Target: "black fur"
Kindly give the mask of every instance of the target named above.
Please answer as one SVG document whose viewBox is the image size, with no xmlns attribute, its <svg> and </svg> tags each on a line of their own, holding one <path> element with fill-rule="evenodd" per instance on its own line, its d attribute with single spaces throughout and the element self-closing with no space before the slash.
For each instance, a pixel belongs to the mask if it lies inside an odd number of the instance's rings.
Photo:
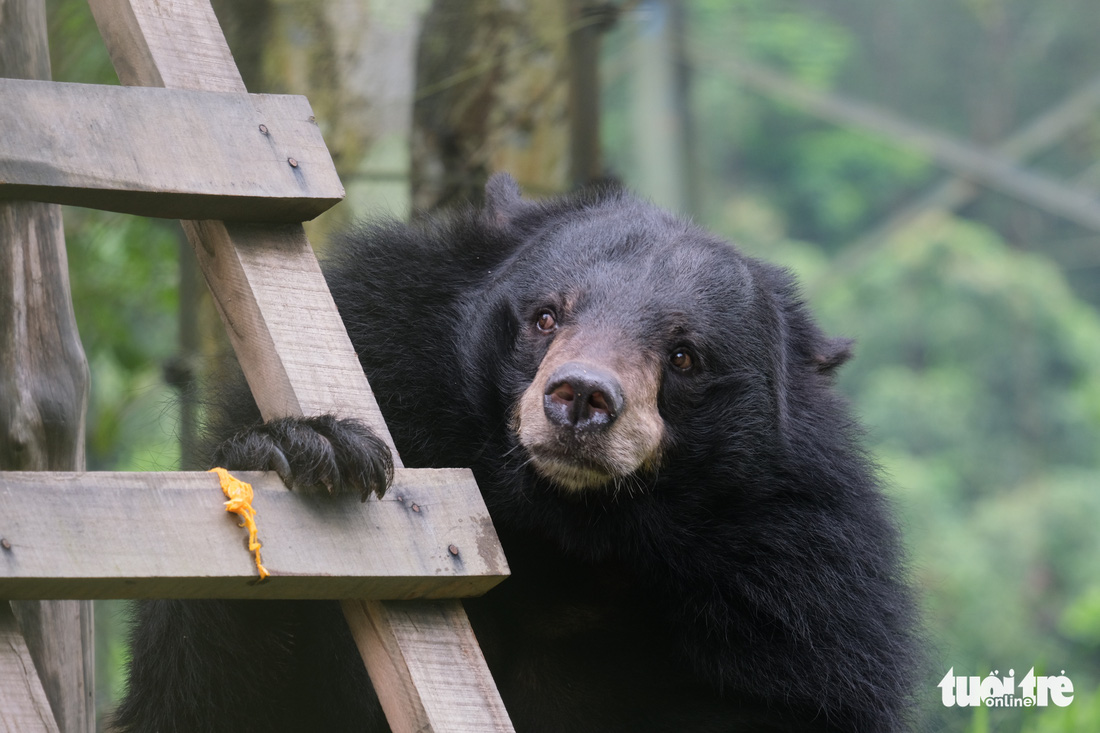
<svg viewBox="0 0 1100 733">
<path fill-rule="evenodd" d="M 274 419 L 262 425 L 243 428 L 215 448 L 212 458 L 213 465 L 233 470 L 274 470 L 281 477 L 288 489 L 308 489 L 321 487 L 331 494 L 355 491 L 364 502 L 371 492 L 382 497 L 393 476 L 393 462 L 385 443 L 358 421 L 351 419 L 339 420 L 329 414 L 315 417 Z"/>
<path fill-rule="evenodd" d="M 617 190 L 605 190 L 537 203 L 522 200 L 512 179 L 496 176 L 487 187 L 487 207 L 411 226 L 384 222 L 340 241 L 327 270 L 330 287 L 405 463 L 414 467 L 472 466 L 514 572 L 497 590 L 465 604 L 518 733 L 805 731 L 896 731 L 905 728 L 912 680 L 918 678 L 913 605 L 902 571 L 896 532 L 846 406 L 832 391 L 831 374 L 848 356 L 850 343 L 826 338 L 811 321 L 787 272 L 748 257 L 704 231 Z M 162 602 L 145 605 L 135 631 L 130 690 L 117 718 L 124 730 L 386 730 L 349 635 L 332 603 Z M 531 326 L 546 307 L 567 327 L 659 370 L 657 408 L 664 425 L 657 462 L 603 486 L 570 493 L 539 473 L 515 434 L 515 408 L 554 339 Z M 356 427 L 331 420 L 312 427 L 324 440 L 285 438 L 311 426 L 305 420 L 246 430 L 223 448 L 222 456 L 245 458 L 237 468 L 274 468 L 294 482 L 319 482 L 360 492 L 379 489 L 386 465 Z M 693 357 L 689 371 L 672 367 L 666 355 L 682 347 Z"/>
</svg>

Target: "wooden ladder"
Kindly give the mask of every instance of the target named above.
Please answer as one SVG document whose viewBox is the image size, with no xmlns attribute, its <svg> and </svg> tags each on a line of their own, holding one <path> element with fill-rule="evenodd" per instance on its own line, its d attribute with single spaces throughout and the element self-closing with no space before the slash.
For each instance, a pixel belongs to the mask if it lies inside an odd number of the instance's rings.
<svg viewBox="0 0 1100 733">
<path fill-rule="evenodd" d="M 0 79 L 0 199 L 22 199 L 181 219 L 264 419 L 327 413 L 359 418 L 394 447 L 301 224 L 341 200 L 344 192 L 306 100 L 300 96 L 248 95 L 208 0 L 89 0 L 123 87 Z M 452 599 L 482 594 L 508 576 L 507 565 L 479 491 L 468 469 L 416 470 L 403 468 L 395 450 L 395 481 L 384 500 L 292 495 L 274 475 L 242 473 L 255 487 L 264 563 L 272 576 L 260 584 L 234 517 L 224 512 L 218 478 L 203 472 L 145 473 L 0 472 L 0 599 L 215 598 L 339 598 L 393 732 L 513 730 L 460 602 Z M 59 730 L 8 603 L 0 600 L 0 728 L 25 732 Z M 87 730 L 87 717 L 62 723 L 67 730 Z"/>
</svg>

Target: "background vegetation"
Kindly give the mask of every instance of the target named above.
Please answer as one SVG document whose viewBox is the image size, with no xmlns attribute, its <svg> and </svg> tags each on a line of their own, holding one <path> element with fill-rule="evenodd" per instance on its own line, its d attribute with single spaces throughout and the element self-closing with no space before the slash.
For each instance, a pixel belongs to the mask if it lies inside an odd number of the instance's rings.
<svg viewBox="0 0 1100 733">
<path fill-rule="evenodd" d="M 1100 20 L 1094 0 L 780 0 L 626 2 L 603 38 L 601 124 L 605 170 L 669 206 L 677 207 L 756 254 L 794 268 L 829 331 L 858 339 L 857 359 L 842 372 L 841 385 L 862 416 L 905 526 L 915 579 L 924 595 L 933 650 L 928 669 L 916 669 L 924 730 L 1042 732 L 1100 730 L 1100 350 L 1100 231 L 972 177 L 952 183 L 961 193 L 945 205 L 920 207 L 912 216 L 897 216 L 960 170 L 904 135 L 886 135 L 806 104 L 806 92 L 843 109 L 863 106 L 982 151 L 1004 151 L 1003 143 L 1100 78 Z M 88 469 L 166 469 L 180 460 L 177 394 L 165 379 L 178 359 L 178 234 L 173 223 L 67 209 L 66 225 L 76 313 L 93 375 L 88 436 Z M 326 39 L 308 4 L 251 2 L 219 10 L 252 91 L 287 91 L 297 68 L 333 69 L 301 50 Z M 949 667 L 968 675 L 1034 667 L 1071 677 L 1077 695 L 1071 707 L 1029 711 L 943 708 L 935 684 Z M 1100 144 L 1100 103 L 1086 100 L 1086 111 L 1025 153 L 1011 152 L 1018 169 L 1041 174 L 1095 200 Z M 371 206 L 404 212 L 408 206 L 408 116 L 387 128 L 348 146 L 375 150 L 343 168 L 356 214 Z M 79 0 L 50 0 L 55 79 L 116 84 L 90 15 Z M 376 36 L 414 38 L 424 4 L 362 0 Z M 117 664 L 124 653 L 115 607 L 102 605 L 99 683 L 105 701 L 118 692 Z M 374 73 L 409 80 L 407 94 L 387 97 L 386 105 L 410 107 L 416 98 L 408 43 Z M 272 14 L 262 33 L 238 22 L 242 7 Z M 753 63 L 779 75 L 782 83 L 752 74 Z"/>
</svg>

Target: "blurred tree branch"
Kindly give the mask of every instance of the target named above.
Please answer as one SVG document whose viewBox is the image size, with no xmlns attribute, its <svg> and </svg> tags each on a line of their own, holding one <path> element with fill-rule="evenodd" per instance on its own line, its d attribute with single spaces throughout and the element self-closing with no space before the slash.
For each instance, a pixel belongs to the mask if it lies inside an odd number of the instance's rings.
<svg viewBox="0 0 1100 733">
<path fill-rule="evenodd" d="M 696 67 L 725 74 L 757 92 L 792 105 L 808 114 L 839 125 L 859 129 L 882 138 L 895 145 L 927 155 L 938 164 L 967 179 L 976 181 L 1095 231 L 1100 231 L 1100 200 L 1090 192 L 1047 176 L 1020 168 L 1015 162 L 1010 151 L 989 151 L 872 105 L 831 92 L 813 88 L 754 62 L 696 50 L 693 56 Z M 1047 132 L 1033 132 L 1028 137 L 1042 138 Z"/>
<path fill-rule="evenodd" d="M 832 269 L 835 277 L 850 270 L 883 242 L 933 211 L 954 211 L 976 198 L 979 189 L 970 180 L 960 177 L 951 177 L 941 182 L 889 216 L 885 220 L 843 249 L 838 256 Z M 1055 144 L 1074 130 L 1091 120 L 1100 104 L 1100 76 L 1076 90 L 1059 103 L 1004 140 L 994 148 L 996 153 L 1008 160 L 1016 161 L 1028 158 Z M 1091 173 L 1100 167 L 1098 162 L 1082 174 L 1076 185 L 1087 184 Z"/>
</svg>

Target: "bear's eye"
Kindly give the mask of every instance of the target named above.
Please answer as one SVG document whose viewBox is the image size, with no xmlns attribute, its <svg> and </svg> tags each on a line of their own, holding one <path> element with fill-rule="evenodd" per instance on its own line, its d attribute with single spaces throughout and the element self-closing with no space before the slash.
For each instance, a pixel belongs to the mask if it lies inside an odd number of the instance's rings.
<svg viewBox="0 0 1100 733">
<path fill-rule="evenodd" d="M 553 311 L 546 309 L 539 310 L 536 320 L 536 326 L 540 332 L 552 332 L 556 327 L 557 323 Z"/>
<path fill-rule="evenodd" d="M 681 371 L 686 371 L 692 368 L 694 362 L 690 353 L 686 348 L 680 347 L 675 349 L 670 353 L 669 360 L 673 367 Z"/>
</svg>

